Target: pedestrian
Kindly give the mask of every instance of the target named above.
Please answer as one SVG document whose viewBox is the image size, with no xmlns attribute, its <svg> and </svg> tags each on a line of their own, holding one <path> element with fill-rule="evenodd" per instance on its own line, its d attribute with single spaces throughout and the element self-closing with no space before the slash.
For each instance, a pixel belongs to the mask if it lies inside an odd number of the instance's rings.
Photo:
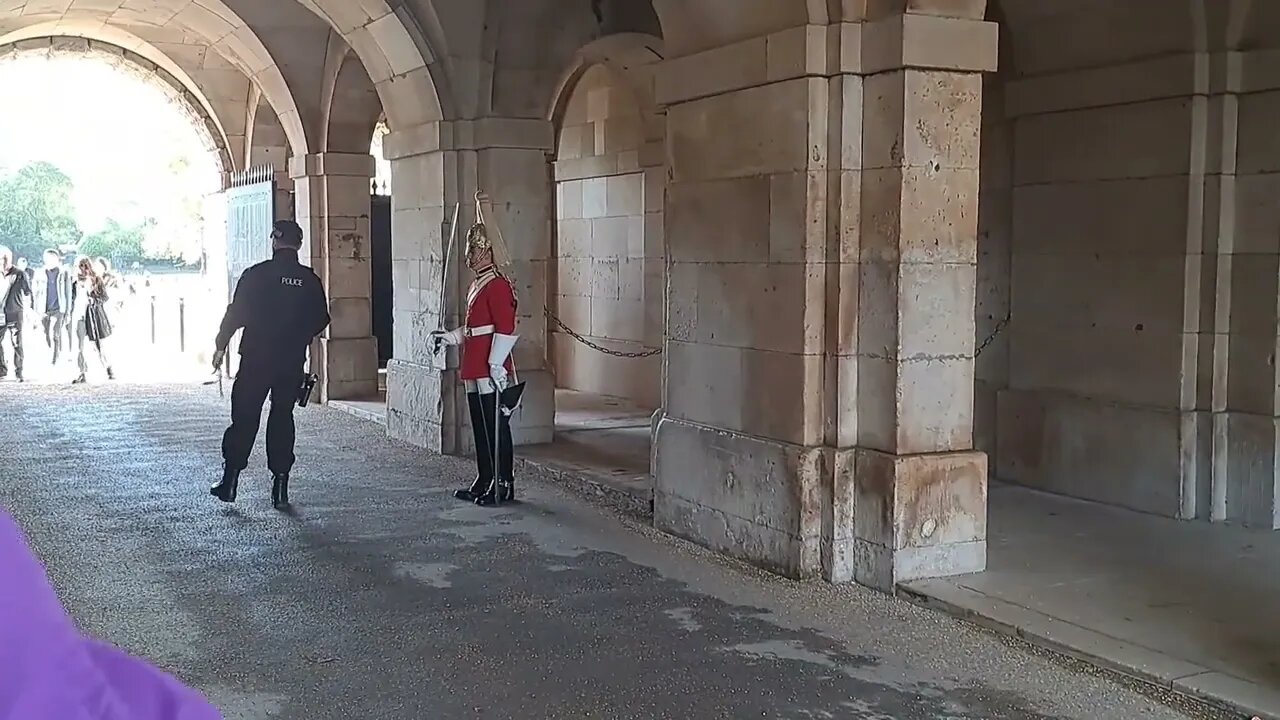
<svg viewBox="0 0 1280 720">
<path fill-rule="evenodd" d="M 15 377 L 19 383 L 24 381 L 24 353 L 23 342 L 24 320 L 24 306 L 34 307 L 34 302 L 27 274 L 16 267 L 13 262 L 13 252 L 8 247 L 0 246 L 0 379 L 8 377 L 8 367 L 4 357 L 3 342 L 7 336 L 10 340 L 13 350 Z"/>
<path fill-rule="evenodd" d="M 43 271 L 37 284 L 42 288 L 41 296 L 42 324 L 47 346 L 52 352 L 52 363 L 56 366 L 61 355 L 64 330 L 68 323 L 68 316 L 72 309 L 72 298 L 75 281 L 74 275 L 63 266 L 61 253 L 55 249 L 46 249 L 43 255 Z M 68 351 L 72 347 L 68 338 Z"/>
<path fill-rule="evenodd" d="M 64 328 L 67 338 L 67 346 L 69 350 L 75 347 L 74 336 L 75 327 L 70 317 L 73 308 L 69 305 L 64 311 L 68 316 L 64 324 Z M 68 258 L 64 256 L 62 268 L 64 273 L 72 280 L 71 285 L 73 296 L 76 286 L 76 280 L 78 276 L 77 266 Z"/>
<path fill-rule="evenodd" d="M 469 288 L 465 325 L 447 332 L 432 332 L 433 352 L 439 352 L 441 345 L 462 345 L 460 376 L 467 395 L 477 461 L 477 476 L 469 488 L 455 491 L 456 498 L 486 506 L 514 500 L 513 446 L 510 427 L 510 416 L 518 397 L 509 405 L 502 401 L 505 390 L 516 381 L 512 352 L 518 338 L 516 334 L 517 300 L 513 284 L 501 269 L 510 262 L 500 232 L 494 225 L 492 238 L 484 219 L 482 204 L 488 201 L 483 193 L 476 193 L 477 222 L 467 234 L 466 260 L 475 277 Z"/>
<path fill-rule="evenodd" d="M 82 257 L 77 260 L 77 281 L 73 288 L 72 311 L 72 320 L 75 330 L 79 374 L 72 384 L 83 384 L 87 382 L 88 363 L 85 356 L 86 346 L 92 346 L 109 379 L 114 381 L 115 375 L 103 343 L 113 333 L 106 308 L 109 297 L 104 283 L 98 275 L 93 263 L 89 257 Z"/>
<path fill-rule="evenodd" d="M 16 262 L 17 269 L 27 276 L 28 283 L 30 286 L 34 286 L 34 269 L 30 267 L 27 258 L 23 257 L 19 257 Z"/>
<path fill-rule="evenodd" d="M 309 394 L 310 385 L 304 368 L 309 345 L 329 325 L 328 301 L 320 281 L 313 271 L 299 262 L 298 254 L 303 242 L 302 228 L 292 220 L 279 220 L 272 226 L 273 258 L 248 268 L 241 276 L 216 338 L 213 367 L 220 371 L 231 339 L 236 330 L 244 329 L 240 344 L 240 364 L 231 395 L 231 423 L 224 435 L 222 445 L 224 467 L 221 481 L 210 489 L 211 494 L 223 502 L 235 502 L 239 477 L 246 467 L 260 425 L 262 408 L 269 394 L 271 401 L 266 433 L 268 468 L 273 476 L 272 505 L 281 511 L 289 505 L 288 486 L 294 458 L 295 430 L 293 409 L 305 387 Z"/>
<path fill-rule="evenodd" d="M 221 715 L 203 696 L 152 665 L 82 633 L 62 605 L 37 557 L 31 551 L 19 527 L 8 514 L 0 510 L 0 613 L 0 718 L 7 720 L 44 719 L 123 720 L 220 720 Z"/>
</svg>

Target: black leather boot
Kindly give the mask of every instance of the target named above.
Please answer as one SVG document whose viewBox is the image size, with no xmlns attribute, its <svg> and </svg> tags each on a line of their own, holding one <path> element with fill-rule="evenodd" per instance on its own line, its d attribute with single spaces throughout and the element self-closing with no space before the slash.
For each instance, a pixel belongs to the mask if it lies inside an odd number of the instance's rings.
<svg viewBox="0 0 1280 720">
<path fill-rule="evenodd" d="M 467 489 L 460 489 L 455 492 L 455 498 L 468 502 L 474 502 L 490 488 L 494 470 L 492 460 L 492 451 L 489 441 L 490 432 L 486 432 L 486 421 L 480 394 L 468 392 L 468 403 L 476 453 L 477 477 Z"/>
<path fill-rule="evenodd" d="M 487 492 L 475 498 L 475 503 L 480 506 L 489 507 L 504 503 L 510 502 L 514 500 L 514 484 L 508 481 L 500 481 L 495 488 L 489 488 Z"/>
<path fill-rule="evenodd" d="M 277 510 L 285 510 L 290 506 L 288 491 L 289 473 L 277 473 L 273 475 L 272 498 L 273 507 Z"/>
<path fill-rule="evenodd" d="M 210 489 L 210 494 L 222 501 L 226 503 L 234 503 L 236 499 L 240 471 L 224 467 L 223 476 L 221 482 Z"/>
<path fill-rule="evenodd" d="M 468 488 L 456 490 L 454 495 L 458 499 L 469 502 L 474 502 L 484 493 L 490 483 L 488 479 L 478 476 Z"/>
</svg>

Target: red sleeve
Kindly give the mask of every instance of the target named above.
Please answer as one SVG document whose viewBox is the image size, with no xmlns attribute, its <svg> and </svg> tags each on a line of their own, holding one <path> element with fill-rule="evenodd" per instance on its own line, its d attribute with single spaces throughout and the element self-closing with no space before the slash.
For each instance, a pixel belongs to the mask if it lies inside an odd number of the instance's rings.
<svg viewBox="0 0 1280 720">
<path fill-rule="evenodd" d="M 506 335 L 516 335 L 516 327 L 517 303 L 512 285 L 508 279 L 499 276 L 489 283 L 488 302 L 490 314 L 496 333 Z"/>
</svg>

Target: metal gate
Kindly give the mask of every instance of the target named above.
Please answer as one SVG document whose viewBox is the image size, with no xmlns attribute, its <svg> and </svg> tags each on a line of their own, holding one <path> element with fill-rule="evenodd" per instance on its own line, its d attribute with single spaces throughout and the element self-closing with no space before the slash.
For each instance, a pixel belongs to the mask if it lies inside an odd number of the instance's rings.
<svg viewBox="0 0 1280 720">
<path fill-rule="evenodd" d="M 251 266 L 270 259 L 272 255 L 271 234 L 276 212 L 276 189 L 274 168 L 267 166 L 249 169 L 232 175 L 230 185 L 226 191 L 226 239 L 228 291 L 232 293 L 242 273 Z"/>
</svg>

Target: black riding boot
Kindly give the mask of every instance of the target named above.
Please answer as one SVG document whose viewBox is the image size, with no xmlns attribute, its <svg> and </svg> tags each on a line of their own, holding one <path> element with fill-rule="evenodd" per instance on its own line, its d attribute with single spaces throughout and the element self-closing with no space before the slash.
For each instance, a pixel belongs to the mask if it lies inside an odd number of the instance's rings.
<svg viewBox="0 0 1280 720">
<path fill-rule="evenodd" d="M 491 506 L 514 500 L 513 451 L 509 416 L 499 413 L 499 422 L 497 443 L 498 453 L 497 481 L 496 486 L 486 487 L 486 492 L 474 500 L 478 505 Z M 484 396 L 483 410 L 486 426 L 489 430 L 489 435 L 493 434 L 495 412 L 498 410 L 493 403 L 494 395 Z M 493 452 L 491 445 L 489 452 Z"/>
<path fill-rule="evenodd" d="M 286 510 L 290 504 L 288 492 L 289 474 L 285 473 L 277 473 L 273 476 L 272 499 L 273 507 L 277 510 Z"/>
<path fill-rule="evenodd" d="M 489 489 L 493 478 L 492 450 L 489 444 L 488 437 L 492 430 L 487 431 L 479 393 L 467 393 L 474 440 L 478 474 L 469 488 L 457 490 L 454 497 L 469 502 L 474 502 Z"/>
<path fill-rule="evenodd" d="M 221 482 L 210 489 L 210 494 L 222 501 L 226 503 L 234 503 L 236 499 L 239 475 L 241 471 L 224 467 L 223 476 Z"/>
</svg>

